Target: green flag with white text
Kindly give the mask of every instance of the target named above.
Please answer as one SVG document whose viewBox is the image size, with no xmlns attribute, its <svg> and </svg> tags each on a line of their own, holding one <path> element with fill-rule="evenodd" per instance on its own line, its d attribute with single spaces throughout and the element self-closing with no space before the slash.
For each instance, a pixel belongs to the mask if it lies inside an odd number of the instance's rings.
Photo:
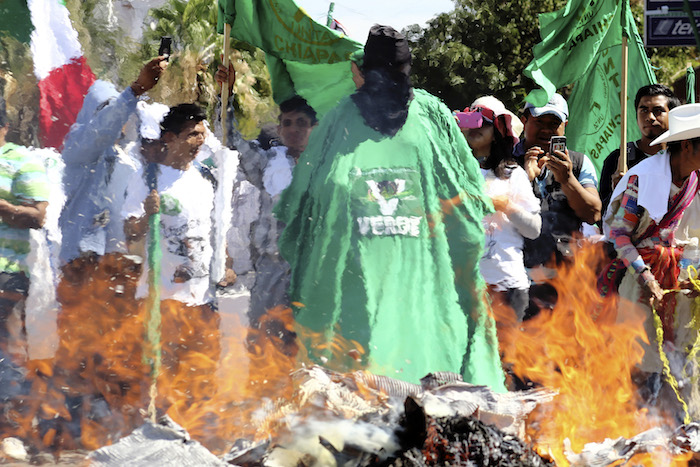
<svg viewBox="0 0 700 467">
<path fill-rule="evenodd" d="M 231 25 L 231 37 L 246 42 L 263 50 L 266 54 L 266 59 L 271 76 L 274 100 L 279 103 L 295 94 L 303 96 L 321 117 L 341 99 L 355 90 L 350 68 L 350 54 L 361 49 L 363 45 L 314 21 L 306 12 L 291 0 L 218 0 L 218 32 L 223 34 L 225 22 Z"/>
<path fill-rule="evenodd" d="M 589 156 L 599 172 L 606 157 L 615 149 L 620 147 L 620 130 L 621 116 L 620 107 L 622 44 L 623 32 L 628 36 L 629 53 L 628 91 L 627 108 L 628 122 L 627 141 L 634 141 L 640 137 L 634 105 L 634 98 L 639 87 L 656 82 L 628 4 L 628 0 L 571 0 L 560 11 L 539 15 L 542 41 L 533 48 L 535 57 L 524 72 L 543 88 L 531 92 L 526 99 L 539 106 L 544 105 L 557 88 L 575 84 L 569 100 L 569 123 L 566 130 L 568 146 Z"/>
</svg>

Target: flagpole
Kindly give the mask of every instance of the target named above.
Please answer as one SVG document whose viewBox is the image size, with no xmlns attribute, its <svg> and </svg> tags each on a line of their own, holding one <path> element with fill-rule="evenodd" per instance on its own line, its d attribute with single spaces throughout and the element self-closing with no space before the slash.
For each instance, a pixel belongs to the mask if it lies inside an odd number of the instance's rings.
<svg viewBox="0 0 700 467">
<path fill-rule="evenodd" d="M 326 26 L 330 28 L 332 26 L 333 20 L 334 2 L 331 2 L 329 6 L 327 17 L 327 22 Z"/>
<path fill-rule="evenodd" d="M 229 95 L 229 91 L 228 80 L 222 84 L 221 97 L 221 115 L 220 117 L 222 129 L 222 142 L 225 147 L 227 143 L 227 114 Z M 223 61 L 223 65 L 227 72 L 228 73 L 230 61 L 230 43 L 231 25 L 227 23 L 224 26 Z"/>
<path fill-rule="evenodd" d="M 626 146 L 627 126 L 627 93 L 628 71 L 628 37 L 623 29 L 622 42 L 622 56 L 621 79 L 620 105 L 621 113 L 621 137 L 620 152 L 617 169 L 618 173 L 624 173 L 628 171 Z"/>
</svg>

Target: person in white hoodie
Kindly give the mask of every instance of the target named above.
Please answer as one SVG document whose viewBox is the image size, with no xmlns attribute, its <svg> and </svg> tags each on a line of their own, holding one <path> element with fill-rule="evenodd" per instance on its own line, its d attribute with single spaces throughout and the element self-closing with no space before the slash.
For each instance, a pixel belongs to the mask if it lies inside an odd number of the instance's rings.
<svg viewBox="0 0 700 467">
<path fill-rule="evenodd" d="M 289 284 L 289 265 L 280 257 L 277 242 L 283 227 L 272 214 L 273 207 L 277 203 L 280 193 L 290 184 L 294 167 L 307 145 L 311 132 L 317 123 L 316 113 L 302 97 L 294 96 L 280 104 L 279 123 L 277 129 L 281 146 L 263 147 L 260 141 L 246 141 L 235 127 L 232 108 L 229 101 L 228 112 L 228 144 L 240 152 L 240 165 L 234 193 L 233 209 L 235 213 L 229 241 L 229 250 L 238 284 L 251 292 L 248 313 L 249 323 L 254 327 L 266 311 L 278 306 L 289 306 L 287 291 Z M 219 68 L 216 78 L 219 83 L 227 82 L 232 96 L 235 74 L 231 65 L 228 74 L 224 67 Z"/>
</svg>

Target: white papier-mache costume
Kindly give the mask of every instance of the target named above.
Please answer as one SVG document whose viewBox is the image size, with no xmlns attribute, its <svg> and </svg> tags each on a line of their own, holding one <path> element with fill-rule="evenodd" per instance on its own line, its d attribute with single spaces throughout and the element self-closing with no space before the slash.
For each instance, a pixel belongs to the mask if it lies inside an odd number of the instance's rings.
<svg viewBox="0 0 700 467">
<path fill-rule="evenodd" d="M 65 200 L 62 181 L 64 164 L 59 153 L 54 148 L 29 148 L 28 150 L 38 157 L 44 164 L 49 184 L 49 199 L 44 224 L 41 229 L 30 229 L 30 251 L 27 258 L 29 269 L 30 287 L 25 307 L 27 339 L 27 349 L 30 359 L 43 359 L 53 357 L 58 344 L 57 326 L 56 322 L 59 306 L 56 295 L 59 276 L 59 257 L 62 235 L 58 222 Z"/>
<path fill-rule="evenodd" d="M 232 207 L 233 188 L 239 164 L 239 152 L 222 145 L 211 130 L 207 132 L 205 142 L 200 151 L 196 160 L 209 168 L 217 181 L 214 198 L 213 225 L 212 240 L 214 248 L 210 271 L 210 277 L 214 285 L 225 276 L 227 253 L 227 238 L 232 225 L 234 211 Z M 204 123 L 209 130 L 208 122 Z"/>
</svg>

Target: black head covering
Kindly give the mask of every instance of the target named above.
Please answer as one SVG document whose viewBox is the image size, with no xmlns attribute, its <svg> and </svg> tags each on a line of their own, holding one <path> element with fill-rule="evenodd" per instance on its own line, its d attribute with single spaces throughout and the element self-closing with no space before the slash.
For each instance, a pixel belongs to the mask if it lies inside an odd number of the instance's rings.
<svg viewBox="0 0 700 467">
<path fill-rule="evenodd" d="M 367 41 L 364 48 L 364 56 L 362 69 L 367 70 L 375 68 L 391 68 L 400 70 L 411 64 L 411 53 L 406 37 L 391 27 L 375 24 L 370 30 Z"/>
<path fill-rule="evenodd" d="M 410 72 L 411 54 L 406 37 L 390 26 L 374 25 L 370 30 L 364 50 L 364 56 L 361 68 L 365 82 L 351 97 L 358 107 L 365 122 L 368 126 L 385 135 L 393 136 L 403 127 L 408 115 L 408 106 L 413 95 L 410 79 Z"/>
</svg>

